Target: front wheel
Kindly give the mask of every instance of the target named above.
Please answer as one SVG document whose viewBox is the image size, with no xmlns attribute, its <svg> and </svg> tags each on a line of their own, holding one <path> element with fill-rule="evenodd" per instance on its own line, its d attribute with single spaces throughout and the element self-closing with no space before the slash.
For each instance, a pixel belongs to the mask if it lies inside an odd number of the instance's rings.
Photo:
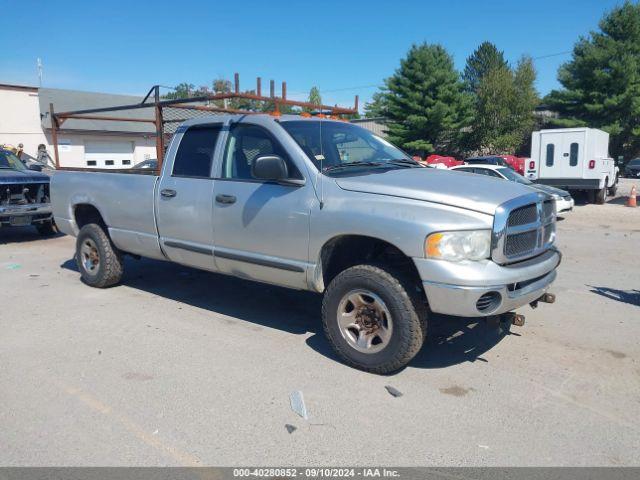
<svg viewBox="0 0 640 480">
<path fill-rule="evenodd" d="M 119 282 L 123 274 L 123 260 L 121 252 L 114 246 L 109 237 L 101 226 L 96 224 L 87 224 L 81 228 L 76 241 L 76 261 L 83 281 L 90 286 L 98 288 L 104 288 L 115 284 Z"/>
<path fill-rule="evenodd" d="M 333 348 L 345 363 L 356 368 L 373 373 L 384 374 L 396 371 L 407 365 L 421 348 L 426 332 L 426 307 L 424 302 L 416 293 L 415 286 L 402 275 L 380 266 L 368 265 L 358 265 L 341 272 L 328 286 L 323 300 L 322 317 L 325 334 Z"/>
</svg>

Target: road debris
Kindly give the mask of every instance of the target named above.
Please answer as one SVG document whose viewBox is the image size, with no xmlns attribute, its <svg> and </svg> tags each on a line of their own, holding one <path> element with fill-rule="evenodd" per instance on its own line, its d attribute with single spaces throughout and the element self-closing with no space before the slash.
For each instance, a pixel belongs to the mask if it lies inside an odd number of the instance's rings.
<svg viewBox="0 0 640 480">
<path fill-rule="evenodd" d="M 386 385 L 385 388 L 388 392 L 390 394 L 394 397 L 399 397 L 403 396 L 402 392 L 401 392 L 395 388 L 389 385 Z"/>
<path fill-rule="evenodd" d="M 303 394 L 301 391 L 295 391 L 290 394 L 290 401 L 291 409 L 301 417 L 308 420 L 308 415 L 304 401 Z"/>
<path fill-rule="evenodd" d="M 298 428 L 293 425 L 289 424 L 285 424 L 285 427 L 288 433 L 291 434 L 296 430 Z"/>
</svg>

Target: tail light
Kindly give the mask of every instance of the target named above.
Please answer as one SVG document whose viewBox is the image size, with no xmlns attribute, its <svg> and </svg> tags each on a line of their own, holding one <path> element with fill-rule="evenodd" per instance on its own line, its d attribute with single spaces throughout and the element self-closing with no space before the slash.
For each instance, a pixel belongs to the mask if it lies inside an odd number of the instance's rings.
<svg viewBox="0 0 640 480">
<path fill-rule="evenodd" d="M 588 165 L 589 169 L 594 169 L 595 167 L 595 160 L 590 160 Z"/>
<path fill-rule="evenodd" d="M 534 161 L 530 161 L 529 164 L 529 170 L 534 170 L 535 168 L 535 163 Z"/>
</svg>

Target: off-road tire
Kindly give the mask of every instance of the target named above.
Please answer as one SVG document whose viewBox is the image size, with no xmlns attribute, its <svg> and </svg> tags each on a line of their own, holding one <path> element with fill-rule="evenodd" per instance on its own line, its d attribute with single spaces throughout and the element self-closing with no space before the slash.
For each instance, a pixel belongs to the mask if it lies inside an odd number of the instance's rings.
<svg viewBox="0 0 640 480">
<path fill-rule="evenodd" d="M 76 241 L 76 262 L 82 278 L 83 282 L 90 286 L 98 288 L 105 288 L 113 285 L 119 282 L 122 278 L 124 267 L 122 254 L 114 245 L 102 226 L 95 224 L 87 224 L 81 228 Z M 85 268 L 81 259 L 81 247 L 86 239 L 91 239 L 96 246 L 99 257 L 99 266 L 95 274 L 90 274 Z"/>
<path fill-rule="evenodd" d="M 57 233 L 57 229 L 53 221 L 54 220 L 48 220 L 35 225 L 38 232 L 41 236 L 51 236 Z"/>
<path fill-rule="evenodd" d="M 345 363 L 358 369 L 377 374 L 386 374 L 394 372 L 406 366 L 422 347 L 427 331 L 427 308 L 425 300 L 418 292 L 416 282 L 412 282 L 408 275 L 390 269 L 382 265 L 359 265 L 344 270 L 332 280 L 325 292 L 322 307 L 322 318 L 325 335 L 334 350 Z M 392 317 L 393 329 L 388 345 L 377 353 L 362 353 L 350 346 L 341 334 L 337 319 L 339 305 L 343 297 L 349 292 L 356 289 L 366 289 L 379 296 L 385 303 Z"/>
</svg>

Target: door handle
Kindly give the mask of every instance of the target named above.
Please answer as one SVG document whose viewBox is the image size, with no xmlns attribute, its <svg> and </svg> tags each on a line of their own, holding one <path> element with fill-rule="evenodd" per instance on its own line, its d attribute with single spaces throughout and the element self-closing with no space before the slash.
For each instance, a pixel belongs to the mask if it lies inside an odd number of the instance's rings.
<svg viewBox="0 0 640 480">
<path fill-rule="evenodd" d="M 170 189 L 162 189 L 160 193 L 162 197 L 172 198 L 176 196 L 177 194 L 176 190 Z"/>
<path fill-rule="evenodd" d="M 236 197 L 232 195 L 231 195 L 220 194 L 215 197 L 216 202 L 223 204 L 232 204 L 236 202 Z"/>
</svg>

